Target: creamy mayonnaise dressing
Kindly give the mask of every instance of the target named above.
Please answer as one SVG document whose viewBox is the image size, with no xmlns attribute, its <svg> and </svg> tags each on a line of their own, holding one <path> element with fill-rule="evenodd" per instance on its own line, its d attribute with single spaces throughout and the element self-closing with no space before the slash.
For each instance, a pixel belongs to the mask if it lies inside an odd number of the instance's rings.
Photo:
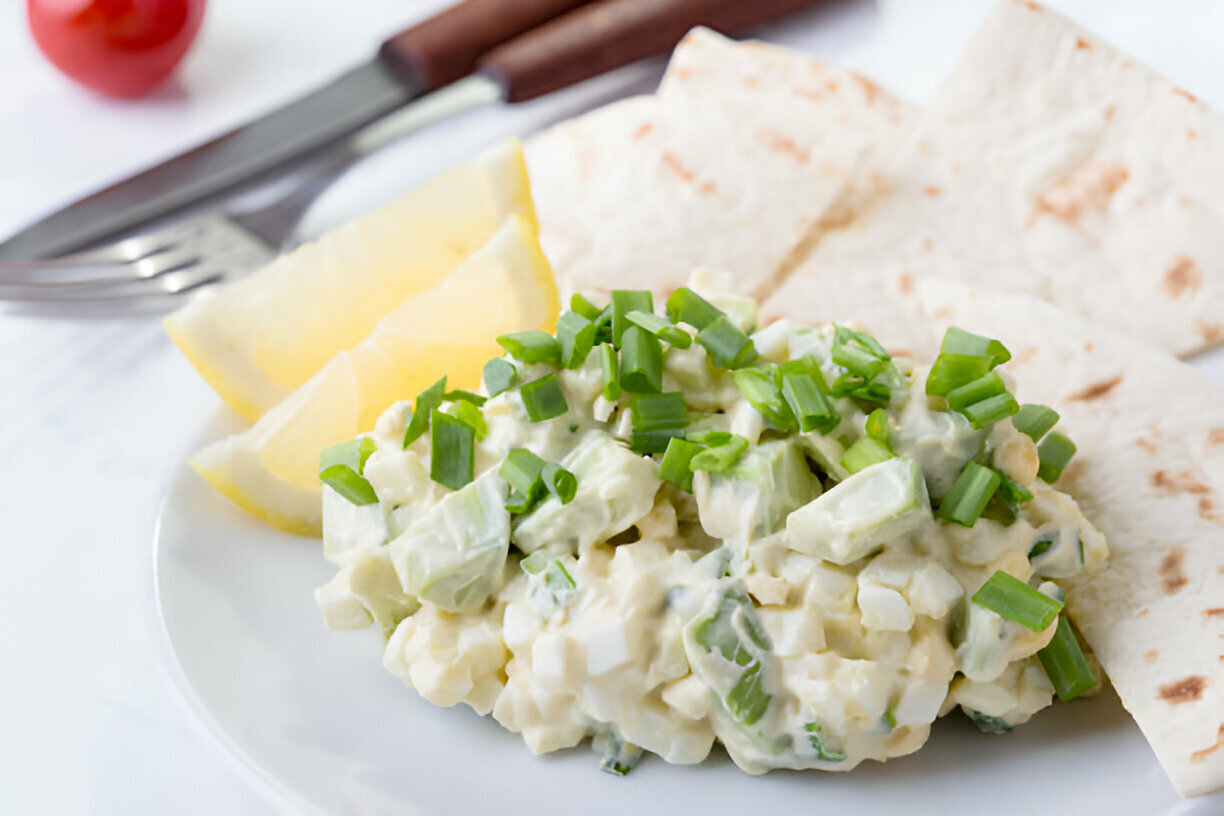
<svg viewBox="0 0 1224 816">
<path fill-rule="evenodd" d="M 998 569 L 1060 599 L 1055 581 L 1101 565 L 1106 544 L 1071 499 L 1038 479 L 1035 443 L 1004 420 L 980 431 L 922 391 L 927 368 L 894 358 L 897 386 L 887 407 L 894 457 L 851 474 L 840 463 L 846 448 L 865 434 L 866 411 L 848 398 L 834 399 L 842 422 L 830 432 L 778 433 L 743 396 L 728 371 L 712 366 L 700 344 L 665 352 L 663 391 L 681 391 L 698 427 L 747 437 L 750 448 L 725 473 L 696 472 L 691 494 L 659 480 L 656 460 L 628 450 L 632 425 L 626 399 L 604 400 L 598 356 L 559 374 L 569 413 L 544 422 L 530 423 L 516 388 L 482 406 L 489 433 L 476 446 L 476 480 L 457 492 L 430 481 L 428 436 L 402 448 L 407 402 L 390 407 L 370 436 L 377 446 L 362 472 L 380 501 L 359 507 L 324 487 L 324 553 L 340 570 L 316 595 L 327 625 L 343 630 L 378 625 L 386 637 L 383 664 L 427 699 L 443 707 L 463 702 L 521 735 L 536 754 L 566 748 L 594 736 L 613 764 L 631 766 L 640 748 L 675 763 L 699 763 L 718 739 L 740 767 L 754 774 L 781 767 L 839 770 L 912 752 L 924 743 L 934 720 L 959 706 L 986 730 L 1008 730 L 1051 703 L 1053 688 L 1035 655 L 1053 636 L 1054 625 L 1035 633 L 967 600 Z M 1008 523 L 983 517 L 971 529 L 942 521 L 931 512 L 971 459 L 992 466 L 1034 494 Z M 529 513 L 513 517 L 503 508 L 508 489 L 496 471 L 507 452 L 522 446 L 577 476 L 577 494 L 567 505 L 548 497 Z M 814 356 L 830 383 L 845 370 L 831 362 L 832 327 L 808 328 L 780 321 L 751 335 L 764 364 Z M 751 302 L 712 299 L 748 330 L 756 321 Z M 515 363 L 522 383 L 556 369 Z"/>
</svg>

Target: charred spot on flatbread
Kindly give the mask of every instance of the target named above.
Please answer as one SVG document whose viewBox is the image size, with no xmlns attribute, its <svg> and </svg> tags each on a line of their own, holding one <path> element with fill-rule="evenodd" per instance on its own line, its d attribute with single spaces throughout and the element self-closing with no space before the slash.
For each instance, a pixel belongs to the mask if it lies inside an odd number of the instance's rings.
<svg viewBox="0 0 1224 816">
<path fill-rule="evenodd" d="M 1159 571 L 1166 594 L 1173 594 L 1180 590 L 1189 583 L 1189 579 L 1184 575 L 1183 564 L 1186 551 L 1180 547 L 1175 547 L 1167 553 L 1160 566 Z"/>
<path fill-rule="evenodd" d="M 1206 676 L 1195 675 L 1158 687 L 1158 698 L 1173 705 L 1197 701 L 1201 699 L 1208 684 Z"/>
<path fill-rule="evenodd" d="M 1207 756 L 1224 747 L 1224 722 L 1219 726 L 1216 741 L 1212 746 L 1192 752 L 1189 760 L 1193 763 L 1198 763 L 1205 760 Z"/>
<path fill-rule="evenodd" d="M 1123 381 L 1123 375 L 1120 374 L 1110 379 L 1095 383 L 1083 389 L 1072 394 L 1067 397 L 1067 401 L 1088 401 L 1100 398 L 1107 394 Z"/>
<path fill-rule="evenodd" d="M 1188 255 L 1183 254 L 1176 257 L 1165 271 L 1163 278 L 1163 287 L 1169 296 L 1176 299 L 1188 294 L 1193 294 L 1201 288 L 1203 279 L 1203 273 L 1196 261 Z"/>
</svg>

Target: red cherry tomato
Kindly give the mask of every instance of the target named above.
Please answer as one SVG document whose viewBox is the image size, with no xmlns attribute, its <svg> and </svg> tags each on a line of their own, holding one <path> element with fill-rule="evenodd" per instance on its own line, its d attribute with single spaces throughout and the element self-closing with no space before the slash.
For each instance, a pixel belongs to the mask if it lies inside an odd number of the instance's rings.
<svg viewBox="0 0 1224 816">
<path fill-rule="evenodd" d="M 46 57 L 69 77 L 99 92 L 118 97 L 134 97 L 147 92 L 168 77 L 189 48 L 197 33 L 203 16 L 205 0 L 28 0 L 27 7 L 30 27 L 35 40 Z"/>
</svg>

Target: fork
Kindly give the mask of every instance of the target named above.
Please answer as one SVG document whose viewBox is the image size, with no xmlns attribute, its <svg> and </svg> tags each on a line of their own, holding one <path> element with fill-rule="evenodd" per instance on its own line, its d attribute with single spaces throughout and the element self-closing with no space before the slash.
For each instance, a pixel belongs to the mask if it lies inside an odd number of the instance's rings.
<svg viewBox="0 0 1224 816">
<path fill-rule="evenodd" d="M 297 172 L 276 181 L 279 192 L 270 202 L 253 209 L 240 209 L 233 200 L 171 224 L 80 252 L 45 260 L 25 262 L 0 262 L 0 300 L 19 303 L 40 312 L 112 313 L 116 311 L 165 311 L 262 267 L 289 246 L 299 220 L 322 191 L 357 162 L 386 145 L 439 120 L 500 97 L 500 87 L 484 77 L 475 74 L 418 100 L 415 104 L 392 113 L 325 149 Z"/>
</svg>

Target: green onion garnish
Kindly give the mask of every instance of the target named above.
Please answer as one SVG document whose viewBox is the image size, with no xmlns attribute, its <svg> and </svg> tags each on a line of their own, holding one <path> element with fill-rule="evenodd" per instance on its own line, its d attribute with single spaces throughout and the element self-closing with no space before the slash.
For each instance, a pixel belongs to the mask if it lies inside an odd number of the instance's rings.
<svg viewBox="0 0 1224 816">
<path fill-rule="evenodd" d="M 550 494 L 559 500 L 562 505 L 568 504 L 575 496 L 577 488 L 577 480 L 574 474 L 556 464 L 549 463 L 544 466 L 540 476 L 544 486 Z"/>
<path fill-rule="evenodd" d="M 477 440 L 483 439 L 487 434 L 488 426 L 481 410 L 476 403 L 468 401 L 456 401 L 445 412 L 467 424 L 473 431 Z"/>
<path fill-rule="evenodd" d="M 851 474 L 856 473 L 869 467 L 894 457 L 893 453 L 888 446 L 877 439 L 870 436 L 864 436 L 858 440 L 846 450 L 840 461 L 841 465 Z"/>
<path fill-rule="evenodd" d="M 602 379 L 602 396 L 610 402 L 614 402 L 620 398 L 622 391 L 619 381 L 619 366 L 616 348 L 610 342 L 599 345 Z"/>
<path fill-rule="evenodd" d="M 445 392 L 442 400 L 456 402 L 461 401 L 470 403 L 476 406 L 482 406 L 487 402 L 488 398 L 474 392 L 460 389 Z"/>
<path fill-rule="evenodd" d="M 758 355 L 750 338 L 729 320 L 725 314 L 721 314 L 699 331 L 696 341 L 705 348 L 716 365 L 725 369 L 736 369 L 744 367 L 756 359 Z"/>
<path fill-rule="evenodd" d="M 724 314 L 721 310 L 711 304 L 695 292 L 687 287 L 681 287 L 671 294 L 666 303 L 666 311 L 669 318 L 673 323 L 685 323 L 701 331 Z"/>
<path fill-rule="evenodd" d="M 683 329 L 664 318 L 651 313 L 639 311 L 632 311 L 627 315 L 627 319 L 634 324 L 642 328 L 659 339 L 677 348 L 684 349 L 689 348 L 692 342 L 692 337 Z"/>
<path fill-rule="evenodd" d="M 970 355 L 954 353 L 939 353 L 927 378 L 925 390 L 928 395 L 944 396 L 956 389 L 983 377 L 990 372 L 994 364 L 993 357 L 986 355 Z"/>
<path fill-rule="evenodd" d="M 864 381 L 861 377 L 848 372 L 841 375 L 834 382 L 830 388 L 831 395 L 835 397 L 850 397 L 866 403 L 883 406 L 887 406 L 891 400 L 891 389 L 884 383 Z"/>
<path fill-rule="evenodd" d="M 1001 482 L 1001 476 L 993 470 L 973 462 L 969 462 L 962 469 L 950 491 L 941 504 L 937 514 L 939 518 L 971 528 L 980 516 Z"/>
<path fill-rule="evenodd" d="M 495 341 L 517 360 L 527 364 L 542 363 L 558 364 L 560 360 L 560 347 L 556 339 L 544 331 L 534 329 L 498 336 Z"/>
<path fill-rule="evenodd" d="M 571 295 L 570 306 L 570 310 L 593 322 L 598 320 L 603 310 L 593 304 L 582 295 L 578 293 Z"/>
<path fill-rule="evenodd" d="M 1038 652 L 1038 657 L 1060 700 L 1066 702 L 1093 688 L 1097 684 L 1097 679 L 1079 645 L 1071 626 L 1066 617 L 1062 616 L 1059 620 L 1055 634 L 1050 643 Z"/>
<path fill-rule="evenodd" d="M 1038 473 L 1039 478 L 1051 484 L 1057 481 L 1061 474 L 1076 452 L 1077 448 L 1069 438 L 1057 432 L 1052 432 L 1047 434 L 1037 447 L 1040 462 Z"/>
<path fill-rule="evenodd" d="M 830 432 L 840 424 L 841 418 L 820 387 L 822 380 L 818 380 L 809 373 L 788 373 L 782 371 L 782 383 L 781 394 L 803 432 L 817 431 L 824 435 Z"/>
<path fill-rule="evenodd" d="M 833 751 L 826 748 L 823 743 L 823 739 L 821 735 L 822 727 L 817 723 L 806 723 L 805 730 L 809 736 L 809 741 L 812 748 L 816 750 L 818 759 L 835 762 L 844 761 L 847 755 L 841 751 Z"/>
<path fill-rule="evenodd" d="M 529 419 L 532 423 L 548 420 L 565 414 L 568 410 L 568 405 L 556 373 L 551 373 L 543 377 L 523 385 L 520 390 L 522 401 Z"/>
<path fill-rule="evenodd" d="M 1000 341 L 987 338 L 951 326 L 946 332 L 941 344 L 941 353 L 948 353 L 975 356 L 990 356 L 995 366 L 1011 360 L 1011 354 Z"/>
<path fill-rule="evenodd" d="M 352 504 L 360 506 L 376 503 L 378 498 L 371 485 L 362 475 L 366 461 L 376 448 L 374 441 L 368 437 L 339 443 L 323 449 L 320 454 L 319 473 L 320 482 L 329 486 Z"/>
<path fill-rule="evenodd" d="M 542 489 L 541 473 L 548 463 L 528 449 L 516 448 L 509 451 L 498 470 L 499 476 L 504 480 L 514 493 L 531 502 L 537 499 Z"/>
<path fill-rule="evenodd" d="M 948 405 L 954 410 L 960 412 L 972 404 L 1007 393 L 1007 389 L 1000 375 L 994 370 L 985 375 L 953 390 L 947 394 Z"/>
<path fill-rule="evenodd" d="M 632 425 L 635 430 L 655 430 L 667 428 L 684 428 L 689 424 L 690 416 L 682 392 L 669 392 L 660 394 L 635 394 L 630 403 L 632 414 Z"/>
<path fill-rule="evenodd" d="M 882 371 L 891 358 L 880 344 L 868 334 L 837 326 L 835 330 L 835 337 L 832 352 L 833 362 L 846 368 L 849 372 L 869 381 Z"/>
<path fill-rule="evenodd" d="M 998 569 L 972 597 L 971 601 L 1003 617 L 1035 632 L 1042 632 L 1054 621 L 1063 607 L 1063 603 L 1042 593 L 1020 580 Z"/>
<path fill-rule="evenodd" d="M 538 497 L 533 497 L 522 494 L 517 491 L 511 491 L 504 505 L 505 509 L 512 514 L 522 514 L 528 512 L 535 504 Z"/>
<path fill-rule="evenodd" d="M 1053 409 L 1041 404 L 1024 404 L 1012 418 L 1013 426 L 1019 431 L 1029 436 L 1034 442 L 1038 442 L 1056 425 L 1060 418 L 1059 414 Z"/>
<path fill-rule="evenodd" d="M 730 442 L 734 435 L 728 431 L 714 430 L 699 430 L 690 432 L 685 435 L 686 440 L 705 446 L 717 446 Z"/>
<path fill-rule="evenodd" d="M 784 430 L 794 428 L 796 424 L 795 416 L 771 374 L 764 370 L 756 368 L 744 368 L 733 372 L 733 378 L 738 388 L 748 402 L 777 428 Z"/>
<path fill-rule="evenodd" d="M 639 327 L 631 323 L 621 336 L 620 385 L 624 391 L 636 393 L 658 393 L 662 388 L 662 350 L 660 342 L 652 335 Z"/>
<path fill-rule="evenodd" d="M 751 725 L 758 721 L 767 709 L 772 697 L 765 692 L 761 674 L 763 665 L 756 660 L 741 676 L 728 694 L 726 701 L 726 708 L 733 718 L 744 725 Z"/>
<path fill-rule="evenodd" d="M 653 299 L 650 291 L 640 290 L 613 290 L 611 294 L 611 326 L 613 343 L 618 347 L 623 346 L 623 336 L 626 329 L 633 325 L 628 318 L 628 314 L 633 311 L 639 311 L 647 313 L 653 313 Z"/>
<path fill-rule="evenodd" d="M 690 461 L 690 469 L 694 471 L 702 470 L 713 473 L 722 473 L 735 464 L 748 447 L 748 439 L 733 434 L 727 442 L 707 449 L 694 456 Z"/>
<path fill-rule="evenodd" d="M 560 364 L 568 369 L 577 369 L 583 364 L 593 347 L 596 334 L 596 326 L 592 321 L 574 311 L 565 312 L 558 320 L 556 332 L 557 341 L 560 347 Z"/>
<path fill-rule="evenodd" d="M 890 428 L 888 414 L 883 408 L 877 408 L 870 413 L 866 421 L 865 427 L 866 435 L 888 445 L 890 437 Z"/>
<path fill-rule="evenodd" d="M 1033 500 L 1033 495 L 1029 490 L 1012 479 L 1006 473 L 996 469 L 996 473 L 1000 476 L 1000 484 L 998 490 L 999 495 L 1007 505 L 1014 516 L 1018 513 L 1018 505 Z"/>
<path fill-rule="evenodd" d="M 491 397 L 495 397 L 506 391 L 513 386 L 517 378 L 517 370 L 513 364 L 501 358 L 495 358 L 488 361 L 484 366 L 482 379 L 486 390 Z"/>
<path fill-rule="evenodd" d="M 1002 734 L 1012 731 L 1013 727 L 1002 718 L 986 715 L 981 712 L 974 710 L 967 710 L 967 714 L 970 719 L 982 732 Z"/>
<path fill-rule="evenodd" d="M 454 490 L 458 490 L 471 482 L 474 477 L 474 462 L 475 432 L 467 423 L 435 408 L 430 415 L 430 476 L 432 480 Z"/>
<path fill-rule="evenodd" d="M 691 462 L 694 457 L 703 451 L 701 445 L 674 437 L 669 439 L 667 447 L 657 469 L 657 474 L 661 480 L 687 492 L 692 492 L 692 475 Z"/>
<path fill-rule="evenodd" d="M 966 406 L 961 412 L 967 418 L 974 429 L 984 428 L 996 422 L 1013 415 L 1019 410 L 1019 405 L 1010 393 L 1005 392 L 996 396 Z"/>
<path fill-rule="evenodd" d="M 410 444 L 423 435 L 429 424 L 429 419 L 433 410 L 440 406 L 446 392 L 446 377 L 444 376 L 417 396 L 414 407 L 407 424 L 402 444 L 403 448 L 407 448 Z"/>
</svg>

